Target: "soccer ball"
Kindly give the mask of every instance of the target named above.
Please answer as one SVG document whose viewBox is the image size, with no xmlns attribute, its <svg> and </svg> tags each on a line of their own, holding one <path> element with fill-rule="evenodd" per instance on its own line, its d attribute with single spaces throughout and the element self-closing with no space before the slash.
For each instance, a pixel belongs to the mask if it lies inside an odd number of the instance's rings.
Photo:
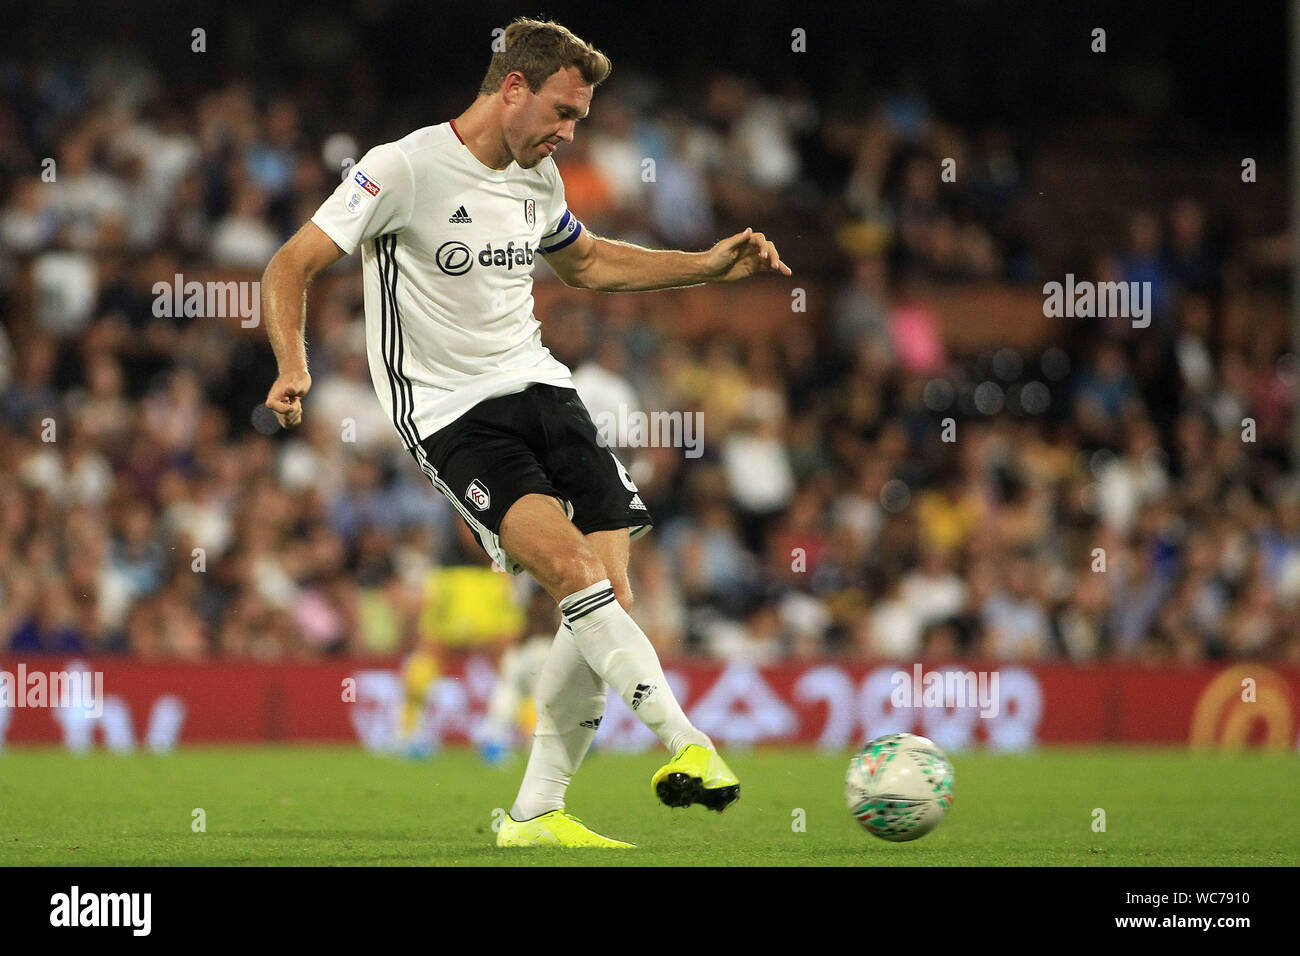
<svg viewBox="0 0 1300 956">
<path fill-rule="evenodd" d="M 871 741 L 851 758 L 846 779 L 846 801 L 849 811 L 868 832 L 887 841 L 900 842 L 915 840 L 934 829 L 945 817 L 953 802 L 954 770 L 946 755 L 929 738 L 903 733 L 884 735 Z"/>
</svg>

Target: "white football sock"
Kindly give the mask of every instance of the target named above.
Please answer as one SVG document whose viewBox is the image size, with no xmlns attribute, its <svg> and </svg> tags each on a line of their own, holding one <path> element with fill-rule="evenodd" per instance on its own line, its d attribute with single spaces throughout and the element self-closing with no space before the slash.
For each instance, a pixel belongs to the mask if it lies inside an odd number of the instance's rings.
<svg viewBox="0 0 1300 956">
<path fill-rule="evenodd" d="M 537 682 L 535 693 L 537 721 L 530 757 L 518 795 L 509 815 L 518 822 L 563 807 L 567 786 L 588 751 L 603 716 L 606 698 L 605 683 L 583 658 L 569 629 L 561 624 Z"/>
<path fill-rule="evenodd" d="M 560 608 L 565 621 L 571 627 L 576 646 L 592 669 L 614 688 L 633 711 L 673 754 L 685 744 L 698 744 L 712 748 L 710 739 L 690 723 L 669 687 L 652 644 L 616 599 L 609 579 L 604 579 L 561 600 Z"/>
</svg>

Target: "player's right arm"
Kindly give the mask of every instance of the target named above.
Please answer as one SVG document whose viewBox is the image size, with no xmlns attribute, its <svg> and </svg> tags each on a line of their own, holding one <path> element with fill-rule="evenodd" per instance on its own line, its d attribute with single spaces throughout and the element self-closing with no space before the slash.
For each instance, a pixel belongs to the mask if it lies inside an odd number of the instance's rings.
<svg viewBox="0 0 1300 956">
<path fill-rule="evenodd" d="M 313 278 L 344 255 L 343 251 L 315 222 L 309 221 L 271 258 L 261 280 L 262 314 L 278 366 L 278 376 L 267 396 L 266 405 L 274 411 L 282 427 L 294 427 L 302 420 L 302 401 L 311 386 L 305 347 L 306 289 Z"/>
<path fill-rule="evenodd" d="M 274 411 L 282 427 L 295 427 L 302 419 L 302 400 L 311 386 L 305 347 L 305 291 L 314 276 L 345 255 L 353 254 L 363 242 L 404 229 L 410 220 L 414 199 L 414 182 L 410 163 L 397 145 L 389 143 L 372 148 L 348 173 L 307 224 L 274 255 L 262 279 L 262 313 L 278 365 L 278 377 L 267 396 L 266 405 Z"/>
</svg>

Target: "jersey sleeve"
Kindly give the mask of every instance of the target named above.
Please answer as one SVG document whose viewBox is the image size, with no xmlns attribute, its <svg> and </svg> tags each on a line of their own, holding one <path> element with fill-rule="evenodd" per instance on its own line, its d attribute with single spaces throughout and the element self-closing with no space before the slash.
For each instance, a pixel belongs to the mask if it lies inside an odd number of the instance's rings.
<svg viewBox="0 0 1300 956">
<path fill-rule="evenodd" d="M 348 171 L 348 175 L 311 218 L 347 255 L 355 252 L 359 245 L 376 237 L 402 230 L 408 225 L 414 203 L 414 183 L 410 164 L 397 145 L 390 143 L 374 147 Z"/>
<path fill-rule="evenodd" d="M 567 206 L 562 178 L 552 161 L 554 185 L 546 219 L 546 230 L 539 244 L 539 251 L 544 255 L 561 250 L 577 239 L 583 229 L 581 222 L 571 212 Z"/>
</svg>

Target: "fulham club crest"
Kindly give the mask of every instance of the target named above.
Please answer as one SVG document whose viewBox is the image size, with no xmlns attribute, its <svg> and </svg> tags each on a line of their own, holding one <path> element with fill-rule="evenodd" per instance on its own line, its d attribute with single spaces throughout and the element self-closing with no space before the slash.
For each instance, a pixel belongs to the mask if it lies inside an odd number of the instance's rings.
<svg viewBox="0 0 1300 956">
<path fill-rule="evenodd" d="M 530 228 L 534 226 L 535 222 L 535 200 L 531 199 L 524 199 L 524 213 L 527 224 Z"/>
<path fill-rule="evenodd" d="M 488 491 L 485 487 L 478 479 L 474 479 L 469 486 L 464 496 L 473 504 L 475 508 L 481 511 L 487 510 L 490 505 L 490 495 Z"/>
</svg>

